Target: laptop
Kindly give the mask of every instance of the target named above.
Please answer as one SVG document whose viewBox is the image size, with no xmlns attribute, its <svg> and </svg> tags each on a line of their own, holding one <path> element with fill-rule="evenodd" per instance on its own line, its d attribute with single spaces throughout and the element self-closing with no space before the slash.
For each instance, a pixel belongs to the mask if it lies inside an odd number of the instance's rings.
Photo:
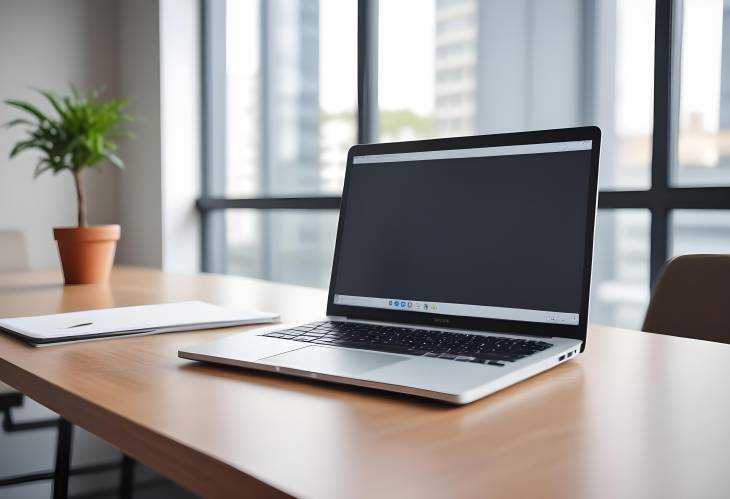
<svg viewBox="0 0 730 499">
<path fill-rule="evenodd" d="M 352 146 L 349 150 L 326 313 L 321 320 L 300 324 L 282 324 L 179 350 L 181 358 L 234 366 L 426 397 L 464 405 L 569 361 L 585 350 L 588 313 L 601 130 L 595 127 L 578 128 Z"/>
</svg>

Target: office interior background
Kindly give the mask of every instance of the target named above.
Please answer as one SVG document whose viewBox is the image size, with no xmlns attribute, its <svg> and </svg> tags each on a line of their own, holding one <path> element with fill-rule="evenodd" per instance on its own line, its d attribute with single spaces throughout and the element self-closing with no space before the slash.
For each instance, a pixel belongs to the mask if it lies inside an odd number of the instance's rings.
<svg viewBox="0 0 730 499">
<path fill-rule="evenodd" d="M 123 224 L 116 262 L 190 272 L 206 270 L 316 287 L 328 286 L 347 151 L 352 143 L 402 140 L 596 124 L 602 128 L 601 174 L 591 309 L 591 322 L 640 329 L 653 280 L 667 257 L 688 253 L 727 253 L 730 248 L 730 0 L 84 0 L 0 0 L 0 98 L 32 98 L 32 87 L 64 92 L 71 81 L 86 90 L 103 86 L 107 95 L 129 97 L 135 137 L 122 145 L 126 171 L 89 172 L 91 222 Z M 33 158 L 5 159 L 19 132 L 1 130 L 0 145 L 0 227 L 24 230 L 33 269 L 59 266 L 50 227 L 73 224 L 75 208 L 71 178 L 44 176 L 32 181 Z M 48 450 L 2 457 L 2 469 L 33 469 L 38 455 L 51 457 L 51 434 L 24 445 L 26 449 L 47 444 Z M 78 459 L 91 459 L 114 452 L 81 432 Z M 453 221 L 480 229 L 478 218 Z M 10 109 L 0 106 L 0 122 L 11 119 Z"/>
<path fill-rule="evenodd" d="M 135 139 L 122 145 L 127 171 L 88 175 L 95 222 L 122 222 L 124 229 L 117 262 L 193 271 L 200 269 L 321 287 L 328 284 L 347 149 L 351 144 L 595 124 L 603 130 L 599 207 L 591 315 L 593 322 L 623 327 L 639 327 L 649 298 L 651 282 L 666 257 L 690 252 L 726 252 L 730 246 L 730 41 L 728 24 L 730 5 L 722 0 L 653 1 L 649 0 L 523 0 L 506 2 L 495 0 L 212 0 L 179 2 L 122 0 L 4 1 L 3 6 L 4 96 L 31 96 L 30 86 L 62 91 L 72 82 L 87 89 L 103 86 L 108 94 L 130 98 Z M 25 229 L 34 268 L 52 267 L 58 263 L 47 227 L 71 223 L 70 179 L 39 178 L 34 185 L 21 157 L 3 166 L 5 206 L 21 206 L 30 195 L 38 202 L 26 214 L 3 209 L 1 225 Z M 6 153 L 18 131 L 4 132 L 0 142 Z"/>
</svg>

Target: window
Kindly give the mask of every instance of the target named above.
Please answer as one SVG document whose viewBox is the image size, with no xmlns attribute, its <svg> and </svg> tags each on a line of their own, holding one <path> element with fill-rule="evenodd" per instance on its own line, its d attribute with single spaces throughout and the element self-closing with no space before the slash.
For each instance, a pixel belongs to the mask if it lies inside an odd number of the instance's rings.
<svg viewBox="0 0 730 499">
<path fill-rule="evenodd" d="M 672 213 L 672 248 L 671 252 L 674 256 L 687 254 L 706 253 L 730 253 L 730 211 L 722 210 L 677 210 Z"/>
<path fill-rule="evenodd" d="M 572 0 L 561 2 L 502 2 L 483 0 L 204 0 L 205 136 L 204 192 L 198 204 L 203 220 L 203 268 L 321 287 L 328 284 L 346 152 L 354 142 L 402 140 L 468 134 L 598 124 L 603 130 L 591 321 L 630 328 L 640 327 L 651 285 L 668 255 L 697 251 L 729 251 L 730 243 L 730 179 L 730 145 L 724 144 L 730 76 L 730 0 Z"/>
<path fill-rule="evenodd" d="M 226 156 L 225 194 L 231 197 L 255 195 L 260 190 L 261 180 L 259 165 L 261 144 L 260 123 L 260 101 L 259 97 L 260 77 L 260 33 L 258 20 L 261 15 L 257 1 L 226 1 L 225 32 L 225 74 Z"/>
<path fill-rule="evenodd" d="M 650 214 L 648 210 L 628 210 L 599 210 L 596 225 L 594 252 L 594 269 L 592 279 L 592 293 L 590 307 L 590 321 L 594 323 L 607 324 L 619 327 L 640 328 L 649 298 L 649 248 Z"/>
<path fill-rule="evenodd" d="M 730 185 L 730 1 L 716 0 L 686 0 L 683 5 L 680 100 L 679 131 L 677 161 L 673 179 L 676 184 L 686 186 Z"/>
<path fill-rule="evenodd" d="M 603 132 L 600 183 L 602 189 L 649 189 L 651 185 L 650 167 L 652 158 L 654 41 L 655 0 L 604 0 L 596 3 L 597 9 L 595 13 L 596 37 L 594 59 L 592 113 Z"/>
<path fill-rule="evenodd" d="M 579 37 L 582 11 L 573 3 L 539 3 L 516 5 L 510 2 L 423 0 L 390 0 L 379 4 L 379 46 L 388 48 L 379 52 L 379 89 L 380 141 L 389 141 L 577 125 L 586 122 L 581 105 L 582 96 L 580 87 L 585 69 L 581 61 Z"/>
<path fill-rule="evenodd" d="M 212 0 L 204 3 L 207 65 L 208 147 L 206 159 L 207 196 L 223 199 L 339 194 L 342 188 L 347 150 L 357 139 L 357 0 Z M 212 213 L 204 219 L 205 240 L 217 240 L 218 249 L 204 252 L 204 268 L 310 285 L 326 286 L 329 275 L 321 269 L 328 266 L 327 248 L 333 245 L 337 218 L 330 213 L 272 213 L 236 210 L 224 214 Z M 296 265 L 304 262 L 310 271 L 295 271 Z M 219 142 L 217 131 L 223 131 L 224 143 Z M 223 61 L 212 65 L 223 52 Z"/>
<path fill-rule="evenodd" d="M 355 0 L 270 0 L 263 2 L 248 0 L 227 0 L 226 4 L 227 158 L 226 193 L 230 197 L 260 195 L 295 195 L 340 192 L 344 176 L 344 165 L 348 147 L 356 141 L 357 67 L 357 4 Z M 267 64 L 260 64 L 263 56 Z"/>
<path fill-rule="evenodd" d="M 459 67 L 436 69 L 434 53 L 436 49 L 435 10 L 436 2 L 432 0 L 393 0 L 380 2 L 378 17 L 378 87 L 379 141 L 409 140 L 434 137 L 435 131 L 435 87 L 448 81 L 459 80 Z M 456 2 L 454 8 L 468 6 L 470 2 Z M 408 23 L 403 22 L 408 17 Z"/>
<path fill-rule="evenodd" d="M 232 274 L 263 278 L 270 280 L 317 287 L 327 287 L 329 283 L 337 226 L 337 211 L 288 210 L 226 210 L 226 270 Z"/>
<path fill-rule="evenodd" d="M 653 0 L 596 1 L 596 12 L 591 12 L 580 2 L 516 5 L 509 2 L 422 0 L 391 0 L 381 3 L 379 18 L 379 47 L 389 47 L 379 53 L 379 92 L 380 140 L 384 141 L 567 126 L 598 123 L 604 130 L 601 184 L 603 189 L 649 189 L 652 128 L 654 35 L 653 30 L 655 5 Z M 584 22 L 595 26 L 591 33 L 585 33 Z M 591 51 L 580 41 L 589 36 Z M 409 18 L 409 24 L 401 23 L 404 16 Z"/>
</svg>

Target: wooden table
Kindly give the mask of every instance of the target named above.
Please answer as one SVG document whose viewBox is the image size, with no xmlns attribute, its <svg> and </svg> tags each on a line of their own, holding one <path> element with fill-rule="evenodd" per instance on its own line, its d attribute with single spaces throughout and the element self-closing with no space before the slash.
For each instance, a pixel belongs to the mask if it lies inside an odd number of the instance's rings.
<svg viewBox="0 0 730 499">
<path fill-rule="evenodd" d="M 334 498 L 381 497 L 432 497 L 691 498 L 730 497 L 730 346 L 596 326 L 592 327 L 585 356 L 463 408 L 408 397 L 226 368 L 208 367 L 177 358 L 178 348 L 240 332 L 246 328 L 119 339 L 37 349 L 0 335 L 0 379 L 196 493 L 208 497 L 244 497 L 291 496 Z M 116 268 L 109 286 L 62 286 L 60 273 L 0 274 L 0 317 L 198 299 L 233 307 L 253 307 L 280 312 L 286 320 L 310 320 L 324 315 L 326 292 L 235 277 L 169 274 L 137 268 Z"/>
</svg>

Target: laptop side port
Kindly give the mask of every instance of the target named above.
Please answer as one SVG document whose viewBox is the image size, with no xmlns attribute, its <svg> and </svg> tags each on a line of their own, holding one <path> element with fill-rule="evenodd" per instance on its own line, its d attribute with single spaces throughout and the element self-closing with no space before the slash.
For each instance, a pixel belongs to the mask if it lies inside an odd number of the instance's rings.
<svg viewBox="0 0 730 499">
<path fill-rule="evenodd" d="M 566 356 L 567 355 L 562 355 L 559 357 L 559 361 L 561 361 L 565 360 Z"/>
</svg>

